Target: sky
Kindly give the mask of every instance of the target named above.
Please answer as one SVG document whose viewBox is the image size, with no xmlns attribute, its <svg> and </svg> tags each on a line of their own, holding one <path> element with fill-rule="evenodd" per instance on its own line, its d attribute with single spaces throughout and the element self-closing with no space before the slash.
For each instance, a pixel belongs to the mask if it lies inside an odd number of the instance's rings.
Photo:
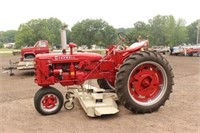
<svg viewBox="0 0 200 133">
<path fill-rule="evenodd" d="M 85 19 L 102 19 L 115 28 L 130 28 L 138 21 L 142 21 L 146 23 L 151 19 L 157 15 L 173 15 L 176 20 L 180 18 L 186 20 L 186 25 L 188 25 L 200 18 L 200 2 L 197 0 L 135 0 L 1 0 L 0 5 L 0 31 L 17 30 L 21 23 L 26 23 L 32 19 L 44 18 L 48 18 L 52 17 L 57 18 L 64 23 L 68 24 L 69 30 L 75 24 Z"/>
</svg>

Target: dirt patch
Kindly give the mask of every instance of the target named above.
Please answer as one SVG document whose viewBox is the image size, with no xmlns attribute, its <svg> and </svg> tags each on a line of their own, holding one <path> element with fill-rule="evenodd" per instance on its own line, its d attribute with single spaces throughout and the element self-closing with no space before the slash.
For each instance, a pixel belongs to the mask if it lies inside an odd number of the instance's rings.
<svg viewBox="0 0 200 133">
<path fill-rule="evenodd" d="M 57 133 L 97 133 L 101 132 L 108 133 L 120 133 L 124 132 L 129 133 L 133 132 L 138 133 L 200 133 L 200 61 L 200 57 L 187 57 L 165 56 L 169 61 L 172 66 L 175 77 L 175 84 L 173 88 L 173 92 L 163 108 L 162 106 L 158 112 L 153 112 L 155 113 L 140 115 L 132 113 L 119 104 L 119 108 L 120 112 L 115 115 L 106 116 L 95 118 L 88 117 L 85 113 L 77 100 L 75 102 L 75 108 L 71 111 L 66 111 L 64 108 L 57 114 L 49 116 L 43 116 L 36 112 L 33 103 L 33 96 L 40 87 L 34 83 L 34 77 L 26 71 L 15 71 L 15 76 L 10 77 L 8 74 L 0 72 L 0 133 L 7 133 Z M 6 55 L 7 56 L 0 55 L 0 67 L 5 66 L 10 59 L 18 61 L 20 57 L 16 56 Z M 54 86 L 64 94 L 66 89 L 58 84 Z"/>
</svg>

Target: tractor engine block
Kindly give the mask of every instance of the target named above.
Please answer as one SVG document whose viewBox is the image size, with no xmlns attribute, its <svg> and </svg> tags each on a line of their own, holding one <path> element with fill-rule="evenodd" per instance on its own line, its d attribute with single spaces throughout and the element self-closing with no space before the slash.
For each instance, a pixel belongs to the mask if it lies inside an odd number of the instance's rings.
<svg viewBox="0 0 200 133">
<path fill-rule="evenodd" d="M 44 54 L 42 55 L 37 55 L 35 59 L 35 81 L 38 85 L 43 86 L 47 86 L 52 85 L 56 83 L 59 83 L 64 86 L 77 85 L 83 84 L 85 80 L 90 79 L 100 78 L 107 77 L 114 80 L 115 76 L 115 69 L 113 69 L 116 65 L 114 61 L 112 60 L 105 60 L 101 61 L 102 56 L 98 54 L 86 53 L 73 53 L 72 55 L 70 54 L 46 54 L 46 56 L 44 59 Z M 93 74 L 90 73 L 92 72 Z"/>
</svg>

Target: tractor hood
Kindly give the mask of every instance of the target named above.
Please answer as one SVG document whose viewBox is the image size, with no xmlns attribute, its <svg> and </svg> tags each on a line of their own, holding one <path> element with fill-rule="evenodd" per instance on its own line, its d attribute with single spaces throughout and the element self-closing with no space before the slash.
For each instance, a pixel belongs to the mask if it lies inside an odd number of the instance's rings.
<svg viewBox="0 0 200 133">
<path fill-rule="evenodd" d="M 84 60 L 88 60 L 92 62 L 94 61 L 98 61 L 102 59 L 102 55 L 94 53 L 80 53 L 79 52 L 75 53 L 71 54 L 73 55 L 69 54 L 58 53 L 48 54 L 38 54 L 36 57 L 36 59 L 47 60 L 51 60 L 53 62 L 63 63 L 66 62 L 79 62 Z"/>
</svg>

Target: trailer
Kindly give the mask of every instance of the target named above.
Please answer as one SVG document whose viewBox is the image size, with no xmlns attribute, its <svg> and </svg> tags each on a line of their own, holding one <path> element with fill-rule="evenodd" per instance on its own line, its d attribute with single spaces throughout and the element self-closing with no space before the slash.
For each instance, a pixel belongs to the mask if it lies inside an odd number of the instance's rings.
<svg viewBox="0 0 200 133">
<path fill-rule="evenodd" d="M 171 55 L 176 55 L 177 57 L 177 55 L 192 56 L 196 54 L 198 56 L 200 56 L 200 45 L 186 45 L 182 46 L 178 46 L 174 47 L 173 48 L 171 52 Z"/>
<path fill-rule="evenodd" d="M 166 46 L 152 46 L 151 49 L 152 51 L 164 54 L 164 55 L 170 53 L 170 47 Z"/>
<path fill-rule="evenodd" d="M 173 47 L 171 53 L 171 55 L 177 55 L 175 56 L 182 55 L 186 55 L 186 52 L 184 46 L 175 46 L 177 47 Z"/>
<path fill-rule="evenodd" d="M 196 54 L 198 56 L 200 56 L 200 45 L 190 45 L 192 46 L 187 46 L 186 49 L 186 53 L 188 56 L 192 56 Z"/>
<path fill-rule="evenodd" d="M 33 70 L 35 68 L 34 65 L 34 59 L 37 54 L 51 53 L 49 52 L 51 51 L 49 45 L 49 44 L 47 40 L 41 40 L 37 41 L 33 47 L 25 47 L 21 49 L 21 51 L 17 50 L 19 51 L 13 51 L 13 55 L 19 54 L 19 53 L 21 54 L 20 61 L 18 62 L 12 62 L 10 59 L 8 66 L 3 67 L 4 71 L 5 70 L 4 72 L 8 72 L 10 76 L 13 76 L 14 75 L 13 71 L 14 69 L 21 70 Z"/>
<path fill-rule="evenodd" d="M 9 62 L 8 66 L 5 66 L 1 68 L 4 70 L 3 73 L 8 72 L 10 76 L 13 76 L 14 75 L 13 71 L 14 69 L 21 70 L 34 70 L 35 66 L 34 68 L 34 59 L 24 59 L 23 61 L 17 62 L 12 62 L 10 59 Z"/>
</svg>

